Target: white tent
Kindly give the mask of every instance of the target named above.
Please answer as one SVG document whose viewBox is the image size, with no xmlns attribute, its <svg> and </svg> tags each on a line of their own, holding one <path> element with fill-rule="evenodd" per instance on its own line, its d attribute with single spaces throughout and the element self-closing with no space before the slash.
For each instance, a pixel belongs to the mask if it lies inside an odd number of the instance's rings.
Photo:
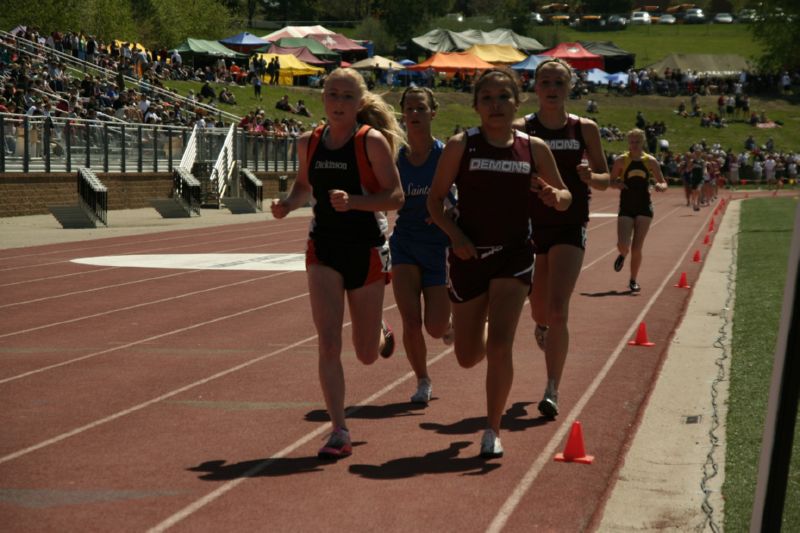
<svg viewBox="0 0 800 533">
<path fill-rule="evenodd" d="M 608 77 L 608 72 L 598 68 L 594 68 L 587 71 L 586 76 L 586 81 L 597 84 L 603 84 L 607 83 Z"/>
<path fill-rule="evenodd" d="M 282 38 L 303 38 L 310 34 L 333 34 L 336 33 L 320 25 L 316 25 L 312 26 L 287 26 L 260 38 L 272 42 L 276 41 Z"/>
<path fill-rule="evenodd" d="M 396 61 L 377 55 L 375 56 L 352 63 L 350 68 L 359 69 L 375 69 L 373 68 L 386 69 L 391 68 L 397 70 L 405 69 L 404 65 Z"/>
</svg>

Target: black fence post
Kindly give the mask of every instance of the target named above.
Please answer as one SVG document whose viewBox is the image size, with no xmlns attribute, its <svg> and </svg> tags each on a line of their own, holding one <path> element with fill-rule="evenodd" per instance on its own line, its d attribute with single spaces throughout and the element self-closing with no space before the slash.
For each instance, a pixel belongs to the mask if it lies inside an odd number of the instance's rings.
<svg viewBox="0 0 800 533">
<path fill-rule="evenodd" d="M 64 131 L 66 150 L 66 171 L 71 173 L 72 151 L 72 128 L 71 121 L 68 120 L 65 125 Z"/>
<path fill-rule="evenodd" d="M 91 127 L 88 122 L 84 124 L 85 132 L 84 138 L 85 142 L 85 167 L 90 169 L 91 165 L 91 157 L 90 153 L 91 145 Z"/>
<path fill-rule="evenodd" d="M 5 172 L 5 161 L 7 145 L 6 146 L 5 131 L 5 122 L 4 117 L 0 114 L 0 135 L 3 135 L 2 149 L 0 149 L 0 172 Z"/>
<path fill-rule="evenodd" d="M 103 164 L 103 168 L 104 172 L 109 173 L 109 133 L 108 124 L 104 122 L 103 127 L 103 151 L 104 155 Z"/>
<path fill-rule="evenodd" d="M 168 171 L 172 173 L 173 167 L 173 140 L 174 130 L 167 126 L 166 133 L 168 141 Z"/>
<path fill-rule="evenodd" d="M 121 127 L 121 172 L 125 173 L 126 169 L 126 141 L 125 124 L 122 124 Z"/>
<path fill-rule="evenodd" d="M 138 154 L 137 169 L 140 174 L 143 170 L 143 150 L 142 127 L 140 124 L 137 129 L 137 148 Z"/>
<path fill-rule="evenodd" d="M 158 172 L 158 126 L 153 126 L 152 134 L 153 136 L 153 172 Z"/>
<path fill-rule="evenodd" d="M 52 120 L 48 116 L 43 122 L 43 141 L 42 139 L 44 154 L 45 168 L 45 172 L 49 173 L 51 170 L 51 161 L 50 144 L 51 136 Z"/>
<path fill-rule="evenodd" d="M 23 121 L 23 171 L 27 173 L 29 170 L 29 157 L 30 159 L 29 140 L 30 136 L 29 129 L 30 126 L 28 117 L 26 115 Z"/>
</svg>

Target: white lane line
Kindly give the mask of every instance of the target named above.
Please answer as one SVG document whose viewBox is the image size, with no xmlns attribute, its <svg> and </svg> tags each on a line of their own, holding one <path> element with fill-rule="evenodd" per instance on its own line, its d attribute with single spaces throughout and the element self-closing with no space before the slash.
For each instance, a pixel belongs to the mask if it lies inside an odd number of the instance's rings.
<svg viewBox="0 0 800 533">
<path fill-rule="evenodd" d="M 270 457 L 258 463 L 235 479 L 225 483 L 206 495 L 190 504 L 148 530 L 148 533 L 159 533 L 165 531 L 238 486 L 249 478 L 254 477 L 263 471 L 278 459 L 286 456 L 331 428 L 330 423 L 326 423 L 310 432 Z M 415 375 L 410 371 L 405 374 L 372 395 L 358 403 L 356 408 L 348 411 L 348 415 L 356 412 L 361 406 L 368 405 L 391 391 Z M 429 361 L 427 365 L 431 366 L 453 351 L 452 347 L 448 348 Z"/>
<path fill-rule="evenodd" d="M 575 420 L 599 387 L 645 316 L 666 286 L 672 279 L 679 266 L 686 260 L 692 247 L 696 246 L 695 242 L 706 226 L 702 224 L 676 262 L 672 269 L 664 278 L 661 284 L 623 336 L 618 345 L 584 393 L 562 420 Z M 544 449 L 521 479 L 498 512 L 486 531 L 490 533 L 499 533 L 506 524 L 510 517 L 545 465 L 551 461 L 557 447 L 572 426 L 564 422 L 547 443 Z"/>
<path fill-rule="evenodd" d="M 222 321 L 291 301 L 301 297 L 308 296 L 308 291 L 301 294 L 252 308 L 247 309 L 231 314 L 221 316 L 213 319 L 163 333 L 134 341 L 108 349 L 95 352 L 16 375 L 0 379 L 0 384 L 17 380 L 49 370 L 61 367 L 98 356 L 134 346 L 169 336 L 191 330 L 195 328 Z M 286 274 L 284 272 L 269 276 L 265 276 L 265 278 Z"/>
</svg>

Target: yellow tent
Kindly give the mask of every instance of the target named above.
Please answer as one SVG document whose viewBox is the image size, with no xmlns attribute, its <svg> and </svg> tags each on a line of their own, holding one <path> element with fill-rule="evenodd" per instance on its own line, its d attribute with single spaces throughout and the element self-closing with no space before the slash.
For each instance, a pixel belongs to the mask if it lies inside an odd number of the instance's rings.
<svg viewBox="0 0 800 533">
<path fill-rule="evenodd" d="M 134 42 L 129 44 L 134 44 L 134 50 L 138 50 L 147 51 L 143 44 L 138 43 Z M 123 45 L 128 46 L 129 42 L 120 40 L 116 40 L 114 41 L 118 49 L 122 47 Z"/>
<path fill-rule="evenodd" d="M 300 76 L 321 74 L 325 69 L 312 66 L 300 60 L 295 56 L 291 54 L 270 54 L 262 53 L 257 56 L 263 60 L 268 64 L 276 56 L 279 60 L 280 65 L 279 82 L 280 85 L 293 85 L 293 77 Z"/>
<path fill-rule="evenodd" d="M 475 44 L 470 48 L 465 51 L 470 53 L 489 63 L 517 63 L 522 61 L 528 57 L 511 45 L 485 44 Z"/>
</svg>

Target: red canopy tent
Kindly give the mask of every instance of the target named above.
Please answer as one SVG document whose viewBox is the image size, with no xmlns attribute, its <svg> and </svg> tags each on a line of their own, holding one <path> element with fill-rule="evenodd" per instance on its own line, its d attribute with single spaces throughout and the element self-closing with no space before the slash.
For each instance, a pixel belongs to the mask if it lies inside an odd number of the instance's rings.
<svg viewBox="0 0 800 533">
<path fill-rule="evenodd" d="M 315 40 L 331 50 L 341 53 L 348 53 L 352 52 L 357 53 L 366 53 L 367 49 L 345 36 L 337 33 L 332 33 L 330 34 L 309 34 L 305 37 Z"/>
<path fill-rule="evenodd" d="M 495 66 L 483 60 L 472 54 L 465 52 L 438 52 L 426 60 L 418 64 L 407 67 L 407 70 L 418 71 L 424 71 L 430 68 L 437 72 L 443 72 L 452 73 L 461 70 L 467 71 L 472 70 L 484 70 Z"/>
<path fill-rule="evenodd" d="M 574 69 L 581 70 L 589 70 L 593 68 L 604 69 L 604 57 L 587 51 L 583 46 L 575 42 L 564 42 L 549 50 L 543 52 L 540 54 L 566 60 Z"/>
<path fill-rule="evenodd" d="M 268 48 L 267 53 L 272 54 L 289 54 L 293 55 L 303 62 L 317 66 L 333 65 L 333 62 L 320 59 L 315 56 L 305 47 L 283 47 L 273 44 Z"/>
</svg>

